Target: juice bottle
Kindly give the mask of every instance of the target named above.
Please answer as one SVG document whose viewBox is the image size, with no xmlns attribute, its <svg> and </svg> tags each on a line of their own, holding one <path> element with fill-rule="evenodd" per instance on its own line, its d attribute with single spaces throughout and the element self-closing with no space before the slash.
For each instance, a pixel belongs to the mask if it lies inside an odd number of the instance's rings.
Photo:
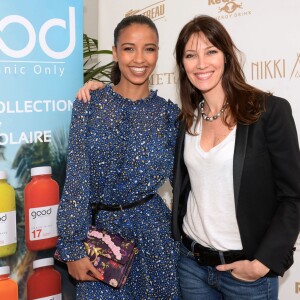
<svg viewBox="0 0 300 300">
<path fill-rule="evenodd" d="M 33 265 L 34 273 L 28 278 L 27 285 L 27 300 L 31 300 L 35 299 L 36 300 L 43 299 L 60 300 L 62 299 L 61 282 L 61 276 L 59 272 L 53 268 L 54 258 L 45 258 L 43 259 L 34 260 Z"/>
<path fill-rule="evenodd" d="M 17 244 L 16 223 L 16 209 L 15 196 L 15 192 L 12 186 L 7 183 L 7 175 L 5 171 L 0 171 L 0 257 L 3 257 L 11 255 L 15 253 Z"/>
<path fill-rule="evenodd" d="M 57 182 L 51 178 L 52 170 L 50 166 L 46 166 L 42 167 L 31 168 L 31 181 L 26 186 L 24 192 L 24 203 L 25 225 L 25 240 L 28 250 L 33 251 L 38 251 L 56 247 L 57 239 L 57 230 L 56 219 L 59 202 L 59 187 Z"/>
<path fill-rule="evenodd" d="M 10 267 L 8 266 L 2 266 L 4 267 L 0 267 L 0 299 L 18 300 L 18 286 L 16 282 L 9 277 L 10 273 Z"/>
</svg>

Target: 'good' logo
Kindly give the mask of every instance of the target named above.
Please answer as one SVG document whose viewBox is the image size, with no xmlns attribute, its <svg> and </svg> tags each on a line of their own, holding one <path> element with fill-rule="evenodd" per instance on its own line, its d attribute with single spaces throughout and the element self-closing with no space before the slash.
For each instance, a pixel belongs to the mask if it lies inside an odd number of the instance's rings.
<svg viewBox="0 0 300 300">
<path fill-rule="evenodd" d="M 38 41 L 43 52 L 50 57 L 54 59 L 63 59 L 69 56 L 73 51 L 75 47 L 76 38 L 75 29 L 75 7 L 69 7 L 69 45 L 65 50 L 61 51 L 55 51 L 49 47 L 46 37 L 49 30 L 50 29 L 57 26 L 66 29 L 66 21 L 62 19 L 56 18 L 50 19 L 43 24 L 40 28 L 38 35 Z M 19 15 L 9 15 L 0 20 L 0 31 L 3 32 L 8 25 L 15 23 L 19 24 L 24 27 L 28 34 L 28 41 L 26 45 L 24 45 L 22 49 L 14 49 L 9 47 L 1 37 L 0 39 L 0 51 L 1 51 L 8 56 L 14 58 L 23 58 L 30 54 L 34 49 L 37 42 L 37 35 L 36 31 L 34 27 L 30 21 L 24 17 Z"/>
</svg>

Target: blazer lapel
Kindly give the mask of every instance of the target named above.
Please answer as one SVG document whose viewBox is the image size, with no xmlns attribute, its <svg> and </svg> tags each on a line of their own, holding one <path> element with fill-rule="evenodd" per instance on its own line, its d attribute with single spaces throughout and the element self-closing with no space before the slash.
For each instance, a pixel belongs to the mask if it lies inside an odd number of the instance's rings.
<svg viewBox="0 0 300 300">
<path fill-rule="evenodd" d="M 183 177 L 183 173 L 182 166 L 184 165 L 183 158 L 184 145 L 185 133 L 185 122 L 180 122 L 180 127 L 177 139 L 175 154 L 174 165 L 174 169 L 173 192 L 173 202 L 172 211 L 173 235 L 176 240 L 180 240 L 181 235 L 179 226 L 179 214 L 180 216 L 179 205 L 181 192 Z"/>
<path fill-rule="evenodd" d="M 180 123 L 179 131 L 176 143 L 175 156 L 174 168 L 177 169 L 180 164 L 183 157 L 184 147 L 185 134 L 186 132 L 185 123 L 186 122 L 182 121 Z"/>
<path fill-rule="evenodd" d="M 183 155 L 184 150 L 185 128 L 185 122 L 181 121 L 183 122 L 180 122 L 180 126 L 176 144 L 175 154 L 174 163 L 174 179 L 173 184 L 174 188 L 174 194 L 175 196 L 173 205 L 177 206 L 179 200 L 176 196 L 180 194 L 180 191 L 182 182 L 182 178 L 183 174 L 182 175 Z"/>
<path fill-rule="evenodd" d="M 234 189 L 235 207 L 237 208 L 239 193 L 240 189 L 241 179 L 243 168 L 245 156 L 247 145 L 248 134 L 248 130 L 249 126 L 247 125 L 243 125 L 238 123 L 237 126 L 236 135 L 235 146 L 233 162 L 233 179 Z"/>
</svg>

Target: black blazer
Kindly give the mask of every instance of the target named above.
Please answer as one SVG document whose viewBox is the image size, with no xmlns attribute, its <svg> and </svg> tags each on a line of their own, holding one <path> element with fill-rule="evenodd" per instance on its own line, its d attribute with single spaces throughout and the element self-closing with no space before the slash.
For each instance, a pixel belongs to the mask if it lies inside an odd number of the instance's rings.
<svg viewBox="0 0 300 300">
<path fill-rule="evenodd" d="M 236 215 L 243 247 L 246 257 L 250 260 L 257 259 L 268 267 L 274 272 L 282 276 L 287 269 L 293 264 L 293 251 L 300 227 L 300 153 L 296 128 L 289 103 L 284 99 L 273 96 L 269 96 L 266 100 L 266 110 L 257 122 L 251 125 L 237 125 L 233 165 L 234 198 L 236 211 Z M 174 239 L 180 240 L 182 232 L 182 226 L 183 218 L 186 212 L 188 196 L 190 189 L 190 182 L 188 172 L 183 160 L 185 127 L 182 122 L 180 129 L 175 156 L 174 173 L 174 185 L 173 218 L 172 222 Z"/>
</svg>

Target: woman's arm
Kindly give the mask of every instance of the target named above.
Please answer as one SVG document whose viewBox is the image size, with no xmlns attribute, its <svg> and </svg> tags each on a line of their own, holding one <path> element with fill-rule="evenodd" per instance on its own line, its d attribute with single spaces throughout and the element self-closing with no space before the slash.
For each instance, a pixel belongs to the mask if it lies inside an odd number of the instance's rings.
<svg viewBox="0 0 300 300">
<path fill-rule="evenodd" d="M 300 223 L 300 175 L 300 155 L 299 146 L 295 123 L 292 114 L 290 104 L 285 100 L 273 96 L 267 99 L 266 111 L 262 117 L 262 123 L 264 127 L 264 131 L 265 141 L 259 141 L 266 143 L 271 164 L 272 172 L 266 172 L 266 182 L 272 181 L 276 194 L 275 199 L 265 199 L 273 202 L 276 208 L 262 239 L 255 252 L 253 261 L 240 261 L 230 264 L 216 267 L 218 270 L 223 271 L 232 270 L 233 275 L 241 279 L 252 281 L 266 274 L 270 268 L 274 272 L 281 276 L 293 264 L 293 251 L 296 240 L 299 233 Z"/>
<path fill-rule="evenodd" d="M 100 272 L 94 267 L 87 257 L 83 241 L 86 237 L 91 220 L 91 211 L 89 203 L 90 185 L 90 173 L 88 152 L 85 146 L 85 138 L 88 114 L 88 105 L 76 100 L 73 107 L 67 156 L 67 168 L 65 184 L 58 211 L 57 220 L 58 232 L 59 236 L 57 246 L 59 252 L 62 260 L 67 261 L 68 269 L 71 276 L 78 280 L 95 280 L 94 278 L 86 274 L 90 270 L 97 279 L 101 276 Z"/>
<path fill-rule="evenodd" d="M 271 96 L 267 105 L 265 128 L 265 134 L 270 157 L 272 165 L 274 185 L 276 189 L 276 194 L 277 208 L 267 231 L 263 239 L 256 252 L 255 257 L 260 261 L 269 266 L 271 270 L 282 276 L 285 271 L 290 267 L 293 261 L 293 249 L 299 233 L 300 225 L 300 155 L 298 138 L 295 124 L 290 104 L 284 99 Z"/>
</svg>

